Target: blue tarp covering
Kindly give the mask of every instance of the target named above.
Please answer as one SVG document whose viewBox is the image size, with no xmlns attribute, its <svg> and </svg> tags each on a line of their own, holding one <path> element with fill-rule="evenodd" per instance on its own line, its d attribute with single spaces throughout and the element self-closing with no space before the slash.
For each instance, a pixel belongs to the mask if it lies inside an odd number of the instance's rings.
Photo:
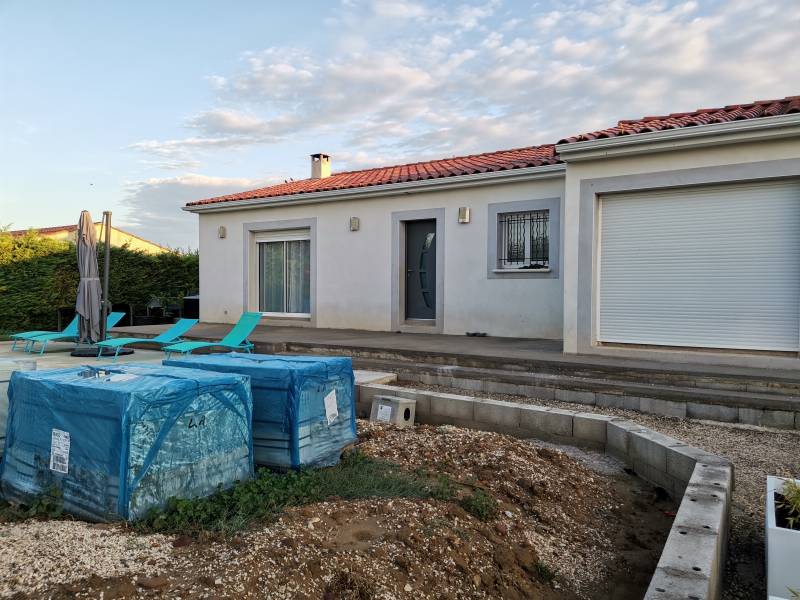
<svg viewBox="0 0 800 600">
<path fill-rule="evenodd" d="M 165 360 L 164 365 L 198 368 L 250 375 L 253 398 L 253 432 L 255 461 L 259 464 L 281 469 L 296 468 L 303 466 L 330 466 L 338 462 L 342 449 L 356 439 L 354 378 L 351 359 L 347 357 L 280 356 L 235 353 L 199 355 L 184 358 Z"/>
<path fill-rule="evenodd" d="M 138 364 L 128 364 L 100 368 L 88 367 L 13 373 L 9 387 L 9 413 L 4 458 L 0 468 L 0 490 L 6 499 L 24 503 L 55 486 L 63 491 L 64 510 L 84 518 L 102 521 L 124 518 L 133 520 L 144 515 L 150 507 L 161 506 L 171 497 L 189 498 L 211 494 L 219 486 L 250 478 L 253 472 L 252 429 L 252 399 L 247 376 Z"/>
</svg>

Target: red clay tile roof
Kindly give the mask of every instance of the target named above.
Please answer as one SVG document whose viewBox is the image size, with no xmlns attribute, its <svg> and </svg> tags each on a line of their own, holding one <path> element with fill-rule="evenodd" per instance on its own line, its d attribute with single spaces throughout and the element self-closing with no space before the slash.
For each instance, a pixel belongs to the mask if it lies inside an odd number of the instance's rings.
<svg viewBox="0 0 800 600">
<path fill-rule="evenodd" d="M 17 230 L 13 230 L 6 232 L 11 235 L 17 237 L 25 235 L 27 233 L 32 229 L 41 234 L 55 233 L 63 231 L 70 232 L 77 230 L 77 224 L 68 225 L 38 228 L 33 228 Z"/>
<path fill-rule="evenodd" d="M 745 104 L 731 105 L 721 108 L 698 109 L 692 112 L 673 113 L 668 115 L 658 116 L 650 116 L 635 120 L 623 120 L 618 122 L 617 126 L 589 133 L 582 134 L 562 139 L 557 143 L 562 144 L 650 132 L 742 120 L 756 119 L 764 117 L 777 116 L 800 112 L 800 96 L 793 96 L 778 100 L 767 100 L 757 101 Z"/>
<path fill-rule="evenodd" d="M 188 206 L 261 198 L 366 187 L 387 184 L 422 180 L 556 164 L 560 162 L 555 153 L 554 145 L 538 146 L 415 163 L 362 170 L 336 173 L 322 179 L 305 179 L 244 192 L 226 195 L 188 203 Z"/>
<path fill-rule="evenodd" d="M 348 189 L 404 182 L 557 164 L 562 162 L 553 144 L 544 145 L 400 165 L 337 173 L 322 179 L 305 179 L 248 191 L 190 202 L 185 206 L 194 206 L 226 202 Z M 791 96 L 778 100 L 766 100 L 717 108 L 706 109 L 660 116 L 650 116 L 635 120 L 622 120 L 614 127 L 561 139 L 558 144 L 568 143 L 733 121 L 800 113 L 800 96 Z"/>
</svg>

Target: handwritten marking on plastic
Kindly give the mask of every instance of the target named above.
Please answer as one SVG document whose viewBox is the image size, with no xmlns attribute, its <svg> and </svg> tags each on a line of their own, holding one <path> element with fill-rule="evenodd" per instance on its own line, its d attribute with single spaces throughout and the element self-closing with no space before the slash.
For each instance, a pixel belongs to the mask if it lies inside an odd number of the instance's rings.
<svg viewBox="0 0 800 600">
<path fill-rule="evenodd" d="M 386 405 L 380 404 L 382 405 L 378 405 L 377 414 L 377 420 L 380 421 L 388 422 L 391 420 L 392 408 L 390 405 Z"/>
<path fill-rule="evenodd" d="M 51 436 L 50 470 L 60 473 L 67 474 L 69 467 L 70 435 L 68 432 L 53 428 Z"/>
<path fill-rule="evenodd" d="M 329 426 L 339 417 L 336 392 L 335 388 L 325 396 L 324 401 L 327 422 Z"/>
<path fill-rule="evenodd" d="M 206 416 L 202 415 L 197 421 L 193 416 L 190 416 L 188 426 L 190 428 L 204 427 L 206 424 Z"/>
</svg>

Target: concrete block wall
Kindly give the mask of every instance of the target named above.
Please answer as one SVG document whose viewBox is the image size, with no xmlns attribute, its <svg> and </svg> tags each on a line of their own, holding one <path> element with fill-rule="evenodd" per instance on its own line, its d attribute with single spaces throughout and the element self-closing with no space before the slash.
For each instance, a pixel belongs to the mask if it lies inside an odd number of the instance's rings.
<svg viewBox="0 0 800 600">
<path fill-rule="evenodd" d="M 456 376 L 454 368 L 442 367 L 436 372 L 405 372 L 400 374 L 400 380 L 496 394 L 518 395 L 545 400 L 557 400 L 572 403 L 624 409 L 664 416 L 701 419 L 789 429 L 800 429 L 800 407 L 795 397 L 777 396 L 762 396 L 768 389 L 757 388 L 723 393 L 723 384 L 708 384 L 709 388 L 689 388 L 690 394 L 668 389 L 629 383 L 624 391 L 612 382 L 584 380 L 577 382 L 568 377 L 561 377 L 548 374 L 534 374 L 516 375 L 517 379 L 524 377 L 535 384 Z M 647 396 L 651 394 L 663 393 L 670 397 Z"/>
<path fill-rule="evenodd" d="M 429 424 L 447 424 L 599 449 L 623 461 L 642 478 L 664 489 L 675 499 L 680 499 L 680 506 L 646 596 L 647 600 L 715 600 L 720 594 L 727 544 L 731 498 L 734 482 L 733 465 L 727 460 L 627 420 L 604 415 L 493 400 L 379 384 L 357 385 L 357 411 L 359 416 L 368 418 L 373 398 L 377 395 L 416 399 L 416 421 Z"/>
</svg>

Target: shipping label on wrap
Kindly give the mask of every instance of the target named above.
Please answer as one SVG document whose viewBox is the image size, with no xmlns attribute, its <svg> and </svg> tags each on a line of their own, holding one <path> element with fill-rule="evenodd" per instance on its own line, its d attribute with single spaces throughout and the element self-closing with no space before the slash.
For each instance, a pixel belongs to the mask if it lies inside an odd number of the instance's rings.
<svg viewBox="0 0 800 600">
<path fill-rule="evenodd" d="M 329 393 L 325 396 L 324 401 L 327 422 L 329 426 L 338 418 L 338 411 L 336 390 L 334 389 Z"/>
<path fill-rule="evenodd" d="M 391 405 L 386 405 L 380 404 L 377 408 L 377 420 L 380 421 L 387 422 L 391 421 L 392 409 Z"/>
<path fill-rule="evenodd" d="M 70 435 L 68 432 L 53 428 L 51 436 L 51 445 L 50 470 L 60 473 L 67 474 L 69 469 Z"/>
<path fill-rule="evenodd" d="M 129 381 L 138 378 L 139 376 L 134 374 L 126 373 L 118 373 L 120 374 L 115 374 L 109 377 L 107 381 L 114 382 L 120 382 Z"/>
</svg>

